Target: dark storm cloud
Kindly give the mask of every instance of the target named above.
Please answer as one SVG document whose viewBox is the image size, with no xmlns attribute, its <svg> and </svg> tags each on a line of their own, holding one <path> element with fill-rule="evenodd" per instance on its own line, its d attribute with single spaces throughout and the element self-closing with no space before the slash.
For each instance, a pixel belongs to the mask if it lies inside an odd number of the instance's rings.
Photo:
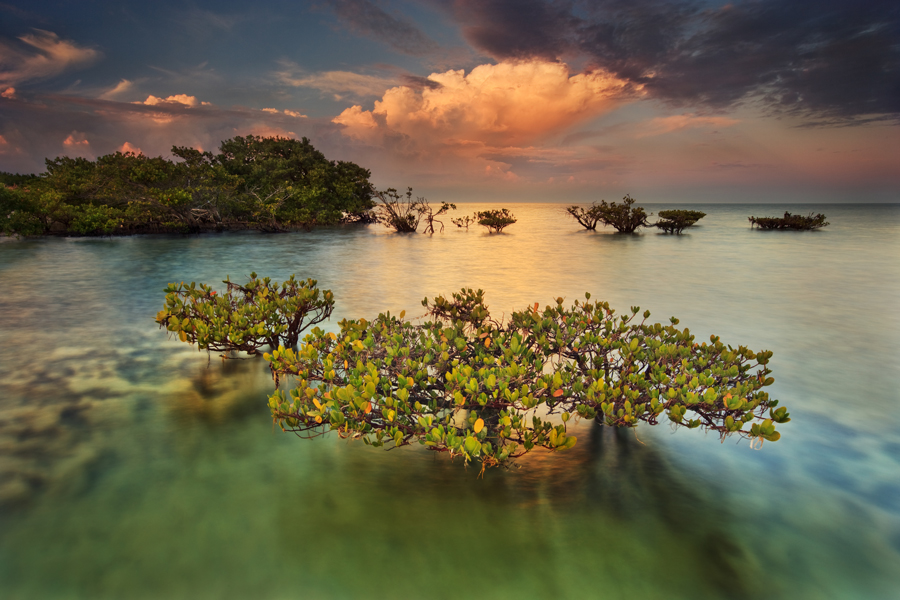
<svg viewBox="0 0 900 600">
<path fill-rule="evenodd" d="M 900 115 L 900 5 L 895 1 L 807 1 L 763 0 L 724 5 L 652 0 L 559 2 L 540 0 L 436 0 L 454 15 L 470 43 L 497 59 L 587 59 L 635 83 L 641 83 L 652 97 L 676 104 L 725 108 L 750 99 L 761 102 L 769 112 L 798 114 L 807 118 L 834 122 L 871 114 Z"/>
<path fill-rule="evenodd" d="M 377 6 L 369 0 L 331 0 L 330 4 L 338 17 L 353 30 L 372 38 L 386 43 L 401 52 L 412 55 L 426 54 L 435 51 L 438 47 L 437 43 L 426 35 L 415 26 L 407 21 L 395 18 Z"/>
</svg>

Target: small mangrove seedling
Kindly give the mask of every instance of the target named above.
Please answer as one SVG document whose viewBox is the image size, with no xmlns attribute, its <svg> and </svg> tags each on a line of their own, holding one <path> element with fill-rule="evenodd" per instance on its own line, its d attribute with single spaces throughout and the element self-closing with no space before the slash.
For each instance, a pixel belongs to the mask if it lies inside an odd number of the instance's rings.
<svg viewBox="0 0 900 600">
<path fill-rule="evenodd" d="M 469 226 L 476 223 L 476 219 L 472 216 L 468 216 L 456 218 L 451 218 L 451 222 L 459 228 L 464 228 L 468 231 Z"/>
</svg>

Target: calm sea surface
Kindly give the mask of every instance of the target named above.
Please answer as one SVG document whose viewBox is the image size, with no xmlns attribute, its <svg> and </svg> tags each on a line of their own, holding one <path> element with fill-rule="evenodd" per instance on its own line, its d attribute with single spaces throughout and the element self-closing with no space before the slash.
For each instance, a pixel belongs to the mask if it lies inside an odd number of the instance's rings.
<svg viewBox="0 0 900 600">
<path fill-rule="evenodd" d="M 499 236 L 453 228 L 434 235 L 398 235 L 376 226 L 269 235 L 250 233 L 105 239 L 3 240 L 0 244 L 0 597 L 13 599 L 210 598 L 635 598 L 900 598 L 900 206 L 695 206 L 709 215 L 682 236 L 582 231 L 558 204 L 507 205 L 520 220 Z M 494 315 L 563 296 L 571 303 L 587 291 L 622 311 L 637 304 L 665 323 L 673 315 L 701 339 L 717 333 L 727 343 L 774 351 L 772 393 L 792 414 L 780 440 L 757 449 L 696 431 L 640 426 L 636 436 L 581 422 L 578 445 L 569 453 L 529 455 L 514 469 L 479 472 L 417 448 L 386 452 L 329 436 L 310 441 L 273 430 L 265 395 L 273 387 L 261 360 L 222 361 L 167 337 L 152 321 L 170 281 L 244 280 L 252 270 L 279 280 L 295 273 L 334 291 L 337 305 L 330 329 L 342 318 L 370 317 L 387 310 L 419 316 L 423 297 L 483 287 Z M 826 213 L 832 225 L 818 232 L 766 232 L 750 229 L 747 216 L 777 216 L 783 211 Z M 460 213 L 488 205 L 460 205 Z"/>
</svg>

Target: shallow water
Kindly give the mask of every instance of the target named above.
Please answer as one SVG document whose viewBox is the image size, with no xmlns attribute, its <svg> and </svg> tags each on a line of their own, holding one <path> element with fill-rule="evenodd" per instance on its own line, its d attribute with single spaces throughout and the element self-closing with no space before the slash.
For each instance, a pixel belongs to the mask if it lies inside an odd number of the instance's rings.
<svg viewBox="0 0 900 600">
<path fill-rule="evenodd" d="M 696 206 L 709 215 L 682 236 L 582 231 L 559 205 L 510 205 L 520 221 L 500 235 L 450 228 L 435 235 L 396 235 L 376 226 L 269 235 L 247 233 L 102 239 L 48 239 L 0 242 L 0 594 L 10 598 L 454 598 L 473 593 L 489 598 L 891 598 L 900 596 L 900 253 L 900 206 Z M 421 299 L 465 287 L 484 288 L 494 315 L 563 296 L 570 302 L 588 292 L 622 310 L 637 304 L 663 322 L 674 314 L 701 339 L 717 333 L 727 343 L 772 350 L 775 383 L 770 390 L 793 414 L 781 440 L 757 450 L 693 431 L 640 427 L 637 436 L 581 423 L 577 447 L 565 454 L 534 454 L 512 469 L 485 474 L 415 448 L 387 452 L 327 437 L 309 441 L 273 430 L 265 399 L 272 385 L 261 360 L 222 361 L 168 338 L 153 322 L 168 282 L 241 280 L 252 271 L 280 280 L 294 272 L 334 291 L 337 305 L 330 329 L 343 317 L 370 317 L 383 310 L 421 315 Z M 826 212 L 832 225 L 818 232 L 764 232 L 750 229 L 746 218 L 783 212 Z M 460 204 L 461 212 L 486 207 Z"/>
</svg>

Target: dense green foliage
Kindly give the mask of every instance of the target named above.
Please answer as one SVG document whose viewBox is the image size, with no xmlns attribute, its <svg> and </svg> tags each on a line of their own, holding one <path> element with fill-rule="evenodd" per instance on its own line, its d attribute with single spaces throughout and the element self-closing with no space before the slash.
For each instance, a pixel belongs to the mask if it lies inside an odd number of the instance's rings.
<svg viewBox="0 0 900 600">
<path fill-rule="evenodd" d="M 288 376 L 296 378 L 290 389 L 277 389 L 268 399 L 273 418 L 283 429 L 308 436 L 337 431 L 340 436 L 390 448 L 414 444 L 489 466 L 501 465 L 538 447 L 564 451 L 577 443 L 567 428 L 578 419 L 591 419 L 610 426 L 626 428 L 667 422 L 677 427 L 698 428 L 717 433 L 722 439 L 734 435 L 751 439 L 753 445 L 780 439 L 774 424 L 790 421 L 788 413 L 762 389 L 773 382 L 767 365 L 773 353 L 726 346 L 715 336 L 702 345 L 672 317 L 668 325 L 648 322 L 649 314 L 634 306 L 629 314 L 619 316 L 607 303 L 587 300 L 565 307 L 562 297 L 540 311 L 538 305 L 514 312 L 505 323 L 491 318 L 482 292 L 465 289 L 451 297 L 423 301 L 431 320 L 419 325 L 384 312 L 372 320 L 341 320 L 337 335 L 314 327 L 297 349 L 283 345 L 264 355 L 277 381 Z M 212 292 L 200 285 L 207 312 L 199 319 L 178 310 L 183 305 L 171 301 L 171 285 L 163 322 L 174 323 L 184 342 L 210 320 L 226 319 L 238 308 L 232 304 L 207 301 Z M 296 289 L 308 294 L 309 286 Z"/>
<path fill-rule="evenodd" d="M 178 335 L 182 341 L 197 344 L 199 348 L 217 351 L 243 351 L 254 355 L 260 347 L 296 346 L 301 333 L 310 326 L 321 322 L 330 317 L 334 304 L 331 292 L 318 290 L 316 281 L 312 279 L 301 281 L 292 277 L 279 285 L 268 278 L 258 279 L 256 273 L 252 273 L 248 284 L 240 285 L 225 279 L 226 292 L 220 296 L 206 284 L 171 283 L 166 289 L 166 308 L 157 314 L 156 320 L 159 325 Z"/>
<path fill-rule="evenodd" d="M 779 229 L 802 230 L 814 230 L 830 225 L 826 220 L 826 216 L 820 213 L 815 215 L 811 213 L 807 216 L 795 215 L 785 212 L 783 218 L 773 217 L 765 217 L 757 218 L 753 216 L 749 217 L 751 228 L 755 226 L 761 229 Z"/>
<path fill-rule="evenodd" d="M 413 201 L 412 196 L 412 188 L 408 188 L 406 194 L 401 196 L 395 188 L 390 188 L 386 190 L 373 192 L 378 201 L 374 209 L 375 218 L 380 223 L 400 233 L 413 233 L 417 231 L 421 221 L 425 223 L 425 233 L 434 233 L 434 224 L 438 223 L 443 231 L 444 225 L 437 217 L 446 213 L 451 209 L 456 210 L 455 204 L 442 203 L 440 208 L 435 212 L 425 197 L 418 197 Z"/>
<path fill-rule="evenodd" d="M 90 235 L 244 229 L 275 231 L 364 219 L 372 205 L 368 171 L 353 163 L 327 160 L 305 137 L 301 140 L 250 136 L 223 141 L 219 155 L 184 147 L 173 147 L 172 152 L 177 161 L 119 152 L 92 159 L 60 157 L 46 160 L 47 171 L 39 176 L 3 175 L 0 190 L 0 233 L 30 235 L 51 233 Z"/>
<path fill-rule="evenodd" d="M 483 211 L 478 211 L 474 213 L 474 218 L 478 224 L 487 227 L 490 233 L 500 233 L 506 227 L 518 221 L 511 212 L 506 208 Z"/>
<path fill-rule="evenodd" d="M 658 213 L 659 219 L 653 226 L 663 230 L 667 233 L 673 234 L 680 234 L 684 229 L 693 225 L 707 214 L 700 211 L 688 210 L 663 210 Z"/>
<path fill-rule="evenodd" d="M 633 207 L 635 200 L 626 194 L 622 203 L 601 201 L 600 204 L 594 203 L 588 208 L 576 206 L 570 206 L 565 210 L 572 216 L 584 227 L 589 230 L 595 230 L 598 223 L 611 226 L 621 233 L 633 233 L 640 227 L 648 226 L 647 215 L 642 207 Z"/>
</svg>

